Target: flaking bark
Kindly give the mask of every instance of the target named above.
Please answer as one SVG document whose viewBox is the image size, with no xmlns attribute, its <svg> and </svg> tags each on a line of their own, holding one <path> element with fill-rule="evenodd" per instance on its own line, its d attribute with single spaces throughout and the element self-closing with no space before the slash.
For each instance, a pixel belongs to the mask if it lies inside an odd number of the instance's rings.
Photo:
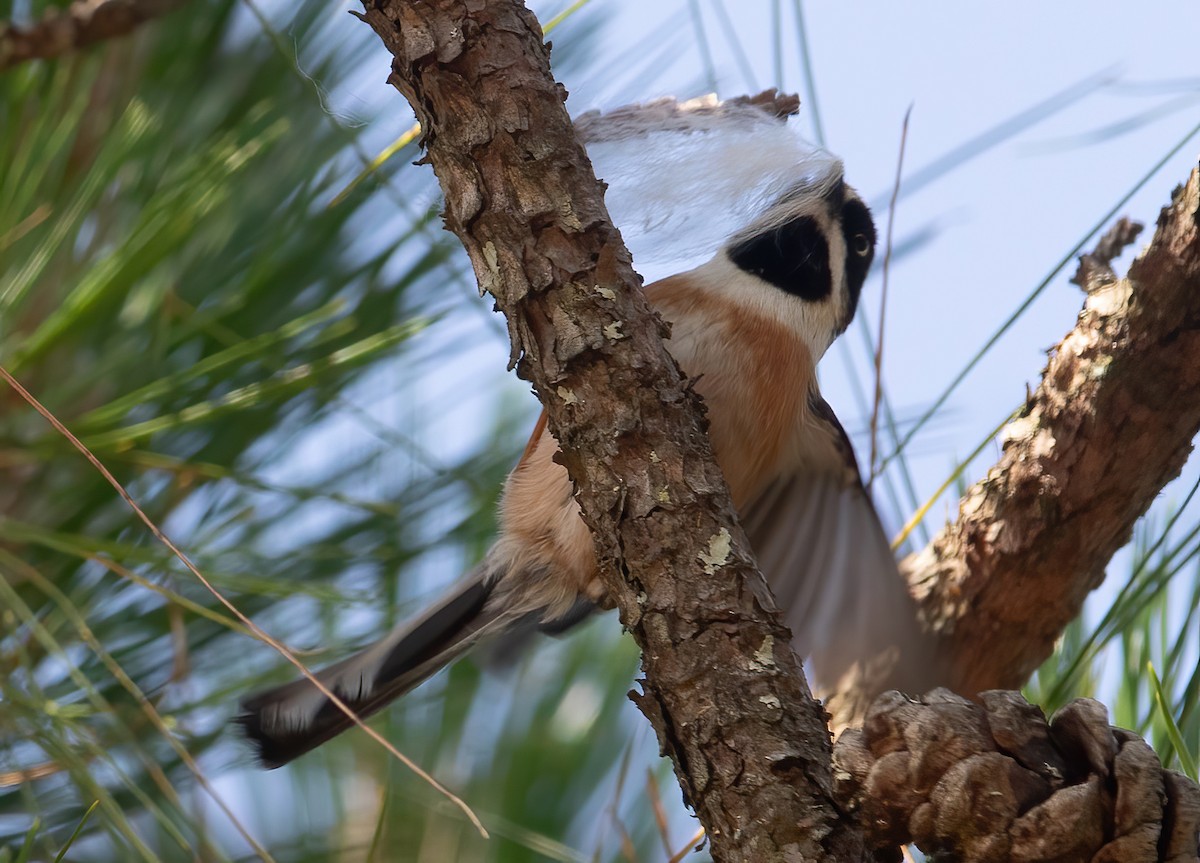
<svg viewBox="0 0 1200 863">
<path fill-rule="evenodd" d="M 948 663 L 944 684 L 960 694 L 1018 687 L 1052 651 L 1055 640 L 1080 612 L 1085 596 L 1100 584 L 1111 556 L 1129 541 L 1134 526 L 1163 487 L 1182 470 L 1200 426 L 1200 183 L 1195 169 L 1161 214 L 1153 240 L 1132 265 L 1126 279 L 1093 282 L 1074 329 L 1054 348 L 1038 389 L 1029 397 L 1022 415 L 1005 430 L 1003 458 L 962 498 L 956 523 L 948 524 L 907 567 L 911 589 L 918 599 L 925 624 L 940 637 L 940 654 Z"/>
<path fill-rule="evenodd" d="M 653 724 L 690 803 L 706 828 L 714 859 L 721 861 L 862 860 L 862 835 L 832 805 L 831 749 L 823 711 L 811 698 L 772 598 L 755 565 L 708 444 L 700 403 L 662 344 L 665 328 L 648 305 L 619 235 L 607 218 L 601 191 L 563 105 L 565 93 L 549 73 L 549 49 L 533 16 L 514 0 L 368 0 L 364 17 L 394 56 L 392 82 L 410 102 L 422 125 L 428 155 L 446 196 L 446 224 L 464 242 L 479 281 L 506 316 L 518 373 L 532 382 L 547 411 L 622 619 L 642 649 L 645 677 L 634 699 Z"/>
</svg>

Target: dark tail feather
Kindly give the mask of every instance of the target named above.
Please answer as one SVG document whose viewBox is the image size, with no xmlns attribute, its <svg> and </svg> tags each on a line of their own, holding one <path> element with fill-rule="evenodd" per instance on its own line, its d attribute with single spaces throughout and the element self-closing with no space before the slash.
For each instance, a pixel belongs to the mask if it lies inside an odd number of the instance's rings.
<svg viewBox="0 0 1200 863">
<path fill-rule="evenodd" d="M 365 650 L 316 674 L 317 678 L 360 717 L 366 717 L 413 688 L 477 643 L 481 637 L 504 626 L 504 618 L 484 610 L 492 588 L 482 564 L 425 614 Z M 248 697 L 241 702 L 242 713 L 235 720 L 254 744 L 263 767 L 280 767 L 354 725 L 352 720 L 306 678 Z"/>
</svg>

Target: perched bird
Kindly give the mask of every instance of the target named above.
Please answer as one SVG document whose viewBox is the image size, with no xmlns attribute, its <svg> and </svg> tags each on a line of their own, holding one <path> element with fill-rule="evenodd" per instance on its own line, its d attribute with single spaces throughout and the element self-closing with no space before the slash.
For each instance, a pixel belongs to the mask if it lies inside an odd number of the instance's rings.
<svg viewBox="0 0 1200 863">
<path fill-rule="evenodd" d="M 922 687 L 927 670 L 914 610 L 882 527 L 862 482 L 849 439 L 818 387 L 816 366 L 832 342 L 852 321 L 875 251 L 876 231 L 869 209 L 844 179 L 841 162 L 806 145 L 800 166 L 790 145 L 758 175 L 770 189 L 746 196 L 746 209 L 759 211 L 730 234 L 706 263 L 647 285 L 646 295 L 672 328 L 667 347 L 707 403 L 711 441 L 752 548 L 793 633 L 796 651 L 808 659 L 820 692 L 836 694 L 840 680 L 871 665 L 881 685 Z M 317 673 L 320 680 L 361 716 L 373 713 L 478 644 L 532 625 L 558 633 L 610 604 L 566 469 L 552 460 L 558 448 L 543 414 L 503 490 L 499 536 L 484 558 L 439 603 L 364 651 Z M 305 678 L 244 699 L 238 720 L 267 768 L 283 765 L 353 725 L 346 715 Z M 600 168 L 604 143 L 640 136 L 644 155 L 648 131 L 591 134 L 589 151 Z M 690 128 L 670 135 L 720 135 L 721 123 L 700 111 Z M 737 118 L 738 133 L 765 134 L 761 114 Z M 830 708 L 844 720 L 863 706 L 851 703 Z M 613 215 L 618 227 L 636 237 L 638 227 Z M 789 158 L 788 172 L 776 164 Z"/>
</svg>

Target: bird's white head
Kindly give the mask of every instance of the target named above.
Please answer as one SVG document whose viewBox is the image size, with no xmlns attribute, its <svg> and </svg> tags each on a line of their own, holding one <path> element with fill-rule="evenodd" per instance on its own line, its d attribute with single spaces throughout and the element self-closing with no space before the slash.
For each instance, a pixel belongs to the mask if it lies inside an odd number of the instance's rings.
<svg viewBox="0 0 1200 863">
<path fill-rule="evenodd" d="M 683 103 L 669 99 L 579 118 L 575 125 L 600 175 L 610 184 L 605 201 L 642 274 L 656 279 L 695 266 L 699 256 L 718 254 L 691 275 L 730 303 L 767 315 L 801 334 L 816 361 L 851 321 L 874 254 L 876 234 L 869 210 L 855 190 L 844 182 L 842 160 L 799 136 L 778 117 L 752 104 L 705 99 Z"/>
<path fill-rule="evenodd" d="M 760 217 L 731 237 L 721 253 L 739 270 L 786 294 L 793 312 L 804 320 L 804 331 L 817 358 L 821 355 L 833 340 L 847 328 L 854 315 L 874 254 L 877 233 L 869 210 L 855 190 L 844 182 L 840 164 L 834 164 L 822 174 L 806 178 L 785 191 Z"/>
</svg>

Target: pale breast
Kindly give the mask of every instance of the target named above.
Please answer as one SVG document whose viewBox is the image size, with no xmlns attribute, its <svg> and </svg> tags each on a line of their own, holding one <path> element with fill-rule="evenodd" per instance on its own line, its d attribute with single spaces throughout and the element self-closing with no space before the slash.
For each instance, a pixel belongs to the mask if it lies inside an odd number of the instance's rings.
<svg viewBox="0 0 1200 863">
<path fill-rule="evenodd" d="M 647 295 L 673 327 L 667 346 L 707 403 L 712 445 L 739 508 L 759 493 L 774 477 L 800 466 L 807 447 L 805 432 L 808 392 L 813 373 L 812 357 L 802 337 L 782 323 L 751 306 L 708 291 L 685 275 L 657 282 L 646 289 Z"/>
<path fill-rule="evenodd" d="M 709 283 L 710 274 L 694 272 L 656 282 L 645 289 L 647 296 L 673 328 L 667 347 L 707 403 L 712 445 L 740 512 L 778 477 L 796 470 L 812 459 L 813 450 L 830 444 L 812 431 L 807 400 L 813 373 L 813 358 L 802 335 L 753 295 L 747 303 Z M 501 535 L 492 553 L 503 556 L 526 603 L 564 613 L 579 594 L 607 606 L 597 570 L 592 540 L 578 509 L 566 468 L 552 460 L 558 446 L 548 431 L 544 412 L 522 457 L 507 480 L 501 510 Z"/>
</svg>

